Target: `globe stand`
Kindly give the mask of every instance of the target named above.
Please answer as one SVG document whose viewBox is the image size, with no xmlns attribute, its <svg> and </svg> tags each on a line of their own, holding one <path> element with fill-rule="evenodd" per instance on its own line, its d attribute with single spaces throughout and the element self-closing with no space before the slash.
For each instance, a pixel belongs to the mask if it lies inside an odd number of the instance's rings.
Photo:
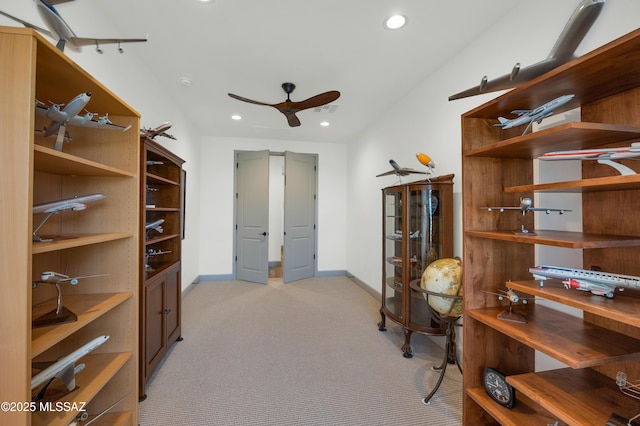
<svg viewBox="0 0 640 426">
<path fill-rule="evenodd" d="M 445 330 L 446 341 L 443 362 L 438 366 L 432 366 L 432 370 L 436 371 L 440 371 L 440 375 L 436 384 L 430 393 L 421 400 L 426 405 L 430 404 L 430 400 L 435 394 L 439 388 L 444 378 L 448 364 L 455 364 L 462 374 L 462 368 L 458 358 L 457 351 L 455 327 L 460 315 L 443 315 L 434 311 L 429 307 L 433 320 L 440 324 Z M 424 293 L 427 301 L 430 296 L 443 298 L 451 300 L 451 305 L 450 312 L 455 307 L 457 302 L 462 299 L 462 296 L 437 293 L 429 291 L 420 287 L 420 279 L 410 281 L 410 287 L 414 290 L 418 292 Z"/>
</svg>

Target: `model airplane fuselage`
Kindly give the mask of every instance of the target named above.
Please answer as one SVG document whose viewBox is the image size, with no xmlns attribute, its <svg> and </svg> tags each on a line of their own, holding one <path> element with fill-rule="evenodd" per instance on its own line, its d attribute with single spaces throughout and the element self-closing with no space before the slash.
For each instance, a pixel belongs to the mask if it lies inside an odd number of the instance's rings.
<svg viewBox="0 0 640 426">
<path fill-rule="evenodd" d="M 524 130 L 523 135 L 528 131 L 534 122 L 540 124 L 543 119 L 552 115 L 554 110 L 566 104 L 573 99 L 575 95 L 571 94 L 567 95 L 564 95 L 550 101 L 532 110 L 513 110 L 512 113 L 518 115 L 518 117 L 513 119 L 507 119 L 503 117 L 498 117 L 499 123 L 494 125 L 506 129 L 520 126 L 528 123 L 528 126 Z"/>
<path fill-rule="evenodd" d="M 158 220 L 148 223 L 146 223 L 145 228 L 145 230 L 155 230 L 156 232 L 163 233 L 163 228 L 161 225 L 166 221 L 163 219 L 158 219 Z"/>
<path fill-rule="evenodd" d="M 513 88 L 519 84 L 529 81 L 573 59 L 577 48 L 599 15 L 606 0 L 582 0 L 569 19 L 547 58 L 541 62 L 522 68 L 520 63 L 516 63 L 510 73 L 495 79 L 489 80 L 485 75 L 481 80 L 480 85 L 453 95 L 449 97 L 450 101 L 489 92 Z"/>
<path fill-rule="evenodd" d="M 165 131 L 169 130 L 172 126 L 172 122 L 167 121 L 153 128 L 145 128 L 141 129 L 141 135 L 149 138 L 153 139 L 157 136 L 162 136 L 171 139 L 176 140 L 176 138 Z"/>
<path fill-rule="evenodd" d="M 526 229 L 524 223 L 524 219 L 527 213 L 531 211 L 543 211 L 547 214 L 550 214 L 552 212 L 557 212 L 560 214 L 564 214 L 564 212 L 572 212 L 568 209 L 542 208 L 536 208 L 532 206 L 532 199 L 524 197 L 520 199 L 520 206 L 517 207 L 513 206 L 487 207 L 483 208 L 490 212 L 496 210 L 501 213 L 507 210 L 517 210 L 521 212 L 522 218 L 521 227 L 520 231 L 513 231 L 519 234 L 532 235 L 536 235 L 535 232 L 530 231 Z"/>
<path fill-rule="evenodd" d="M 559 151 L 546 153 L 538 158 L 540 160 L 594 160 L 601 164 L 609 165 L 614 168 L 622 175 L 632 175 L 637 173 L 630 168 L 614 161 L 620 159 L 640 157 L 640 142 L 633 142 L 629 147 L 611 148 L 604 148 L 577 150 Z"/>
<path fill-rule="evenodd" d="M 147 38 L 128 39 L 122 38 L 90 38 L 78 37 L 64 20 L 60 14 L 53 5 L 59 3 L 68 1 L 70 0 L 58 0 L 47 2 L 43 0 L 35 0 L 38 12 L 44 22 L 49 29 L 44 29 L 1 11 L 0 14 L 20 23 L 26 27 L 36 30 L 53 38 L 57 39 L 56 47 L 63 52 L 67 43 L 77 50 L 86 45 L 95 45 L 98 52 L 102 53 L 99 44 L 118 44 L 118 49 L 121 54 L 123 50 L 120 46 L 121 43 L 132 42 L 146 42 Z"/>
<path fill-rule="evenodd" d="M 589 291 L 594 294 L 603 296 L 610 298 L 614 298 L 616 288 L 622 291 L 626 288 L 636 290 L 640 290 L 640 277 L 587 270 L 542 265 L 528 269 L 536 280 L 540 280 L 540 285 L 543 286 L 546 279 L 557 279 L 562 280 L 566 288 L 571 288 L 584 291 Z"/>
<path fill-rule="evenodd" d="M 79 280 L 82 279 L 95 277 L 106 276 L 106 274 L 87 275 L 71 277 L 68 275 L 53 271 L 46 271 L 41 273 L 40 277 L 40 281 L 33 282 L 36 284 L 41 283 L 61 284 L 62 283 L 68 282 L 72 285 L 78 284 Z"/>
<path fill-rule="evenodd" d="M 87 208 L 87 203 L 98 201 L 106 198 L 105 194 L 98 193 L 66 199 L 34 205 L 33 210 L 33 214 L 54 213 L 69 209 L 75 211 L 83 210 Z"/>
<path fill-rule="evenodd" d="M 378 177 L 390 175 L 406 176 L 410 174 L 425 174 L 427 173 L 409 168 L 400 167 L 392 158 L 389 162 L 393 169 L 387 172 L 375 176 Z"/>
</svg>

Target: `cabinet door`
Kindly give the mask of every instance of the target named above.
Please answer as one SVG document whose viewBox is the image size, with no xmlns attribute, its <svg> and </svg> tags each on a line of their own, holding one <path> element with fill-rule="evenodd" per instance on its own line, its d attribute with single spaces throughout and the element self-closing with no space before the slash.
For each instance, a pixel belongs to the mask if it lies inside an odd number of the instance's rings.
<svg viewBox="0 0 640 426">
<path fill-rule="evenodd" d="M 383 294 L 385 298 L 383 303 L 388 313 L 399 320 L 402 318 L 403 306 L 402 296 L 403 292 L 403 254 L 402 250 L 404 237 L 402 226 L 402 189 L 398 190 L 385 190 L 384 195 L 384 237 L 385 241 L 384 246 L 384 258 L 385 288 Z"/>
<path fill-rule="evenodd" d="M 165 313 L 166 275 L 162 274 L 147 283 L 144 289 L 145 314 L 145 345 L 144 349 L 145 369 L 144 373 L 145 377 L 150 375 L 161 360 L 166 350 L 166 317 Z"/>
<path fill-rule="evenodd" d="M 166 290 L 165 309 L 167 338 L 167 346 L 171 345 L 174 341 L 180 337 L 181 329 L 180 327 L 181 323 L 181 283 L 180 276 L 181 274 L 179 262 L 167 271 L 166 278 Z"/>
</svg>

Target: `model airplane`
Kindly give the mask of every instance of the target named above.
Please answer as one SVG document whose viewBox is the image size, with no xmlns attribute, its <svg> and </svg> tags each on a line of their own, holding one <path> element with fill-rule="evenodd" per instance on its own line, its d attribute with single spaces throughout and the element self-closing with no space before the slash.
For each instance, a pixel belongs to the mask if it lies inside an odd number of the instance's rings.
<svg viewBox="0 0 640 426">
<path fill-rule="evenodd" d="M 426 174 L 426 172 L 419 171 L 414 169 L 400 167 L 392 158 L 389 162 L 393 169 L 387 172 L 375 176 L 378 177 L 385 176 L 394 174 L 400 177 L 402 176 L 406 176 L 410 174 Z"/>
<path fill-rule="evenodd" d="M 34 227 L 33 234 L 33 241 L 52 241 L 50 240 L 44 240 L 36 234 L 39 230 L 50 217 L 53 214 L 66 210 L 78 211 L 86 209 L 88 203 L 105 199 L 105 195 L 100 193 L 96 193 L 82 196 L 34 205 L 33 210 L 33 215 L 42 214 L 46 214 L 46 216 L 42 219 L 38 225 Z"/>
<path fill-rule="evenodd" d="M 427 155 L 423 153 L 418 153 L 417 152 L 416 157 L 420 163 L 427 167 L 427 174 L 431 174 L 433 170 L 435 167 L 435 165 L 432 159 Z"/>
<path fill-rule="evenodd" d="M 157 136 L 162 136 L 171 139 L 176 140 L 176 138 L 169 134 L 165 132 L 172 127 L 172 122 L 167 121 L 159 125 L 154 128 L 141 128 L 141 135 L 148 138 L 153 139 Z"/>
<path fill-rule="evenodd" d="M 34 369 L 45 365 L 49 365 L 31 378 L 31 389 L 34 389 L 43 383 L 47 382 L 34 398 L 33 401 L 37 401 L 43 397 L 46 390 L 55 377 L 61 379 L 69 391 L 75 390 L 75 375 L 84 368 L 84 364 L 79 364 L 76 368 L 75 363 L 81 358 L 91 352 L 108 340 L 109 336 L 103 335 L 92 340 L 70 354 L 61 358 L 57 361 L 48 363 L 33 363 Z"/>
<path fill-rule="evenodd" d="M 640 290 L 640 277 L 595 271 L 544 265 L 530 268 L 529 271 L 535 279 L 540 281 L 540 286 L 544 286 L 544 281 L 548 279 L 561 279 L 566 289 L 575 289 L 583 291 L 589 291 L 594 294 L 610 298 L 614 298 L 616 288 L 622 291 L 626 288 L 636 290 Z"/>
<path fill-rule="evenodd" d="M 518 115 L 518 117 L 513 119 L 507 119 L 503 117 L 498 117 L 499 123 L 494 125 L 502 128 L 503 129 L 507 129 L 529 123 L 522 134 L 525 135 L 535 121 L 540 124 L 543 119 L 552 115 L 554 110 L 569 102 L 575 95 L 571 94 L 561 96 L 538 107 L 532 110 L 513 110 L 512 113 Z"/>
<path fill-rule="evenodd" d="M 135 42 L 146 42 L 149 37 L 132 39 L 124 38 L 94 38 L 78 37 L 64 20 L 58 11 L 54 8 L 54 4 L 71 1 L 69 0 L 50 0 L 48 3 L 43 0 L 35 0 L 38 12 L 42 19 L 49 29 L 44 29 L 1 11 L 0 14 L 20 23 L 26 27 L 31 28 L 48 36 L 57 40 L 56 46 L 60 51 L 64 51 L 66 43 L 70 44 L 74 50 L 80 50 L 82 46 L 91 45 L 95 45 L 97 53 L 103 53 L 100 44 L 118 44 L 118 52 L 123 53 L 120 43 Z"/>
<path fill-rule="evenodd" d="M 481 80 L 480 85 L 453 95 L 449 97 L 450 101 L 480 94 L 513 88 L 519 84 L 529 81 L 575 58 L 575 51 L 599 15 L 606 0 L 582 0 L 569 19 L 547 58 L 541 62 L 522 68 L 520 63 L 516 63 L 511 73 L 489 81 L 486 75 Z"/>
<path fill-rule="evenodd" d="M 89 112 L 82 116 L 78 115 L 85 107 L 91 98 L 91 92 L 86 92 L 75 96 L 68 104 L 57 104 L 53 103 L 50 107 L 45 107 L 43 103 L 37 100 L 35 107 L 36 114 L 52 120 L 50 124 L 42 131 L 37 131 L 46 136 L 57 134 L 55 149 L 62 152 L 62 145 L 66 135 L 65 129 L 67 125 L 82 126 L 124 131 L 128 130 L 131 126 L 123 126 L 115 125 L 109 120 L 107 114 L 98 120 L 93 120 L 94 114 Z"/>
<path fill-rule="evenodd" d="M 519 302 L 523 304 L 528 304 L 528 298 L 522 298 L 511 288 L 506 287 L 506 290 L 498 289 L 498 293 L 491 292 L 482 290 L 486 293 L 497 296 L 499 301 L 505 300 L 509 300 L 509 309 L 502 312 L 498 314 L 497 318 L 501 320 L 522 323 L 527 323 L 526 319 L 523 315 L 513 312 L 513 305 Z"/>
<path fill-rule="evenodd" d="M 522 220 L 521 227 L 520 231 L 513 231 L 517 234 L 532 235 L 536 235 L 535 232 L 530 231 L 525 228 L 524 221 L 527 212 L 534 211 L 543 211 L 547 214 L 550 214 L 552 212 L 557 212 L 560 214 L 564 214 L 564 212 L 570 212 L 573 210 L 565 209 L 537 208 L 532 207 L 532 202 L 530 198 L 520 198 L 520 206 L 516 207 L 485 207 L 483 208 L 490 212 L 494 210 L 497 210 L 502 213 L 506 210 L 517 210 L 521 211 L 522 216 Z"/>
<path fill-rule="evenodd" d="M 559 151 L 546 153 L 538 158 L 540 160 L 595 160 L 600 164 L 604 164 L 612 167 L 618 171 L 621 175 L 632 175 L 637 173 L 630 168 L 614 161 L 620 159 L 640 157 L 640 142 L 633 142 L 629 147 L 611 148 L 604 148 L 577 150 Z"/>
<path fill-rule="evenodd" d="M 166 221 L 163 219 L 158 219 L 158 220 L 148 223 L 145 226 L 145 230 L 149 231 L 150 230 L 154 230 L 159 233 L 163 233 L 163 229 L 161 225 Z"/>
</svg>

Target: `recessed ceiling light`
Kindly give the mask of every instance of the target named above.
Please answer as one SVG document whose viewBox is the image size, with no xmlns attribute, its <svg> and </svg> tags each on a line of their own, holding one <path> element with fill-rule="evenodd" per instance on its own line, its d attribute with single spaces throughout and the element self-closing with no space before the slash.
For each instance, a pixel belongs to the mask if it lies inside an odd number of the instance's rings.
<svg viewBox="0 0 640 426">
<path fill-rule="evenodd" d="M 192 84 L 192 82 L 190 78 L 186 77 L 181 77 L 179 80 L 180 84 L 186 87 L 190 87 Z"/>
<path fill-rule="evenodd" d="M 321 126 L 326 127 L 330 125 L 330 123 L 326 121 L 324 121 L 320 123 Z"/>
<path fill-rule="evenodd" d="M 400 14 L 396 14 L 388 18 L 384 23 L 385 28 L 394 30 L 397 29 L 401 28 L 406 24 L 407 20 L 405 16 Z"/>
<path fill-rule="evenodd" d="M 242 117 L 239 115 L 235 114 L 230 117 L 234 120 L 241 120 Z"/>
</svg>

